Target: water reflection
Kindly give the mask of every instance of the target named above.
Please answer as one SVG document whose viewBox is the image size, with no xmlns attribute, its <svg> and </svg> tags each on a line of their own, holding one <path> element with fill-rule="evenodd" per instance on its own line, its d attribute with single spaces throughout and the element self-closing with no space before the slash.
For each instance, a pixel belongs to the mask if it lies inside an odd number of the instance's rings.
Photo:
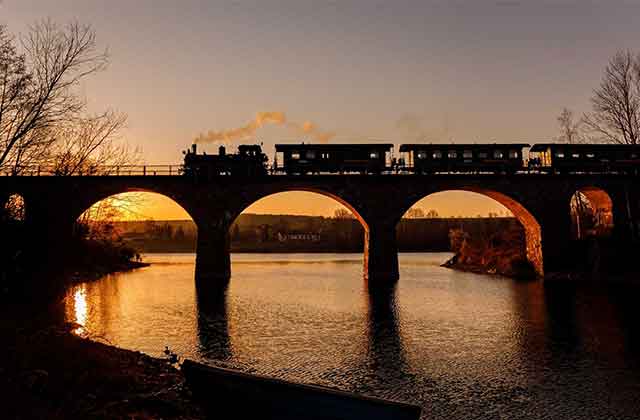
<svg viewBox="0 0 640 420">
<path fill-rule="evenodd" d="M 365 294 L 367 301 L 367 338 L 368 338 L 366 359 L 367 363 L 366 370 L 372 373 L 372 378 L 379 383 L 393 384 L 399 388 L 405 385 L 408 378 L 408 372 L 401 335 L 398 309 L 396 301 L 396 283 L 392 285 L 379 287 L 366 287 Z"/>
<path fill-rule="evenodd" d="M 74 293 L 74 299 L 73 297 L 74 307 L 74 323 L 78 325 L 73 331 L 76 334 L 82 335 L 86 332 L 85 328 L 87 320 L 87 305 L 86 284 L 81 284 L 83 285 L 78 286 Z"/>
<path fill-rule="evenodd" d="M 578 323 L 576 311 L 576 295 L 574 287 L 563 285 L 551 285 L 544 288 L 546 311 L 548 342 L 553 343 L 554 347 L 554 353 L 561 352 L 565 354 L 569 354 L 575 352 L 581 345 L 581 336 L 578 328 Z"/>
<path fill-rule="evenodd" d="M 197 331 L 199 343 L 199 351 L 202 357 L 207 359 L 225 361 L 231 358 L 231 344 L 229 333 L 228 313 L 227 304 L 228 282 L 220 282 L 206 281 L 196 278 L 196 289 Z"/>
<path fill-rule="evenodd" d="M 234 256 L 234 278 L 228 284 L 194 282 L 193 256 L 163 256 L 168 262 L 155 263 L 149 268 L 102 279 L 72 289 L 66 299 L 67 320 L 81 324 L 90 336 L 103 336 L 114 344 L 156 355 L 167 345 L 182 356 L 210 363 L 220 362 L 282 379 L 323 385 L 422 404 L 429 418 L 467 419 L 502 418 L 640 418 L 637 396 L 640 391 L 640 359 L 635 289 L 626 287 L 616 294 L 609 288 L 591 288 L 537 282 L 521 283 L 507 279 L 446 270 L 438 267 L 440 256 L 404 255 L 400 282 L 387 289 L 362 287 L 360 254 L 331 256 L 304 255 L 290 256 L 266 255 Z M 288 265 L 279 263 L 287 258 L 293 259 Z"/>
</svg>

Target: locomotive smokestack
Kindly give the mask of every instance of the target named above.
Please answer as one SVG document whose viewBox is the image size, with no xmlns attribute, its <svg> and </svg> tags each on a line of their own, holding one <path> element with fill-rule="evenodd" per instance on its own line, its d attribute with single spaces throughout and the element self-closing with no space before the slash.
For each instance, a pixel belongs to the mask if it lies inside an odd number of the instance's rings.
<svg viewBox="0 0 640 420">
<path fill-rule="evenodd" d="M 195 155 L 197 152 L 197 145 L 194 143 L 193 142 L 191 149 L 192 149 L 192 153 Z"/>
<path fill-rule="evenodd" d="M 221 145 L 219 148 L 219 156 L 225 156 L 226 154 L 226 149 L 224 145 Z"/>
</svg>

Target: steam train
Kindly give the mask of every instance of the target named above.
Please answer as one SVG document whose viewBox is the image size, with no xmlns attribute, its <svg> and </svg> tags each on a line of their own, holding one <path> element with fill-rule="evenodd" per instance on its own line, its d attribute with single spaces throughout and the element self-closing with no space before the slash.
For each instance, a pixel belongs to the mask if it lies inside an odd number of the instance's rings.
<svg viewBox="0 0 640 420">
<path fill-rule="evenodd" d="M 238 146 L 238 151 L 234 154 L 227 154 L 225 146 L 220 146 L 218 155 L 208 155 L 205 153 L 197 154 L 197 145 L 193 144 L 191 149 L 183 152 L 184 156 L 183 175 L 207 179 L 213 176 L 226 175 L 258 176 L 267 174 L 267 167 L 268 157 L 262 151 L 261 146 L 257 145 L 242 145 Z"/>
<path fill-rule="evenodd" d="M 304 175 L 308 174 L 339 173 L 379 174 L 384 173 L 432 174 L 441 173 L 476 173 L 513 174 L 519 172 L 529 172 L 555 174 L 560 173 L 618 173 L 639 175 L 640 171 L 640 145 L 578 144 L 543 143 L 531 145 L 524 143 L 504 144 L 402 144 L 399 148 L 400 157 L 396 158 L 393 154 L 394 145 L 389 143 L 351 144 L 275 144 L 276 154 L 270 166 L 267 156 L 260 145 L 239 145 L 237 153 L 227 154 L 224 146 L 220 146 L 218 155 L 197 154 L 196 144 L 189 150 L 185 151 L 183 173 L 188 176 L 207 178 L 220 175 L 259 176 L 271 174 Z"/>
</svg>

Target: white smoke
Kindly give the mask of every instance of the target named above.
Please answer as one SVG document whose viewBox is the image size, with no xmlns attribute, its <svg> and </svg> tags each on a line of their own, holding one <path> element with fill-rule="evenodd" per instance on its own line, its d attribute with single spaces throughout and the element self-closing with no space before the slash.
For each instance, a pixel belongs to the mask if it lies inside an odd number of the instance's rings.
<svg viewBox="0 0 640 420">
<path fill-rule="evenodd" d="M 305 135 L 320 143 L 328 143 L 336 134 L 333 132 L 326 132 L 319 129 L 316 124 L 310 121 L 304 121 L 303 123 L 291 122 L 288 121 L 284 112 L 258 112 L 253 120 L 241 127 L 218 131 L 211 130 L 205 133 L 199 134 L 195 139 L 195 143 L 212 143 L 219 142 L 230 143 L 239 140 L 247 139 L 255 136 L 257 130 L 267 124 L 271 124 L 285 127 L 293 132 L 297 135 Z"/>
</svg>

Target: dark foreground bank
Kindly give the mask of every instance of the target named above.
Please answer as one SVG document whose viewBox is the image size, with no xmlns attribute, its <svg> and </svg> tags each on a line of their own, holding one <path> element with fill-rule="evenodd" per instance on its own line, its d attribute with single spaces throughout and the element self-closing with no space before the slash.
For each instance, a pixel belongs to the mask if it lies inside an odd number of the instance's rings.
<svg viewBox="0 0 640 420">
<path fill-rule="evenodd" d="M 206 418 L 203 411 L 193 400 L 181 373 L 163 360 L 150 357 L 138 352 L 129 351 L 79 337 L 72 333 L 73 325 L 67 324 L 51 325 L 44 327 L 32 321 L 24 323 L 4 317 L 1 329 L 3 344 L 0 350 L 0 394 L 2 398 L 3 419 L 75 419 L 92 418 L 115 419 L 149 419 L 153 418 L 198 419 Z"/>
</svg>

